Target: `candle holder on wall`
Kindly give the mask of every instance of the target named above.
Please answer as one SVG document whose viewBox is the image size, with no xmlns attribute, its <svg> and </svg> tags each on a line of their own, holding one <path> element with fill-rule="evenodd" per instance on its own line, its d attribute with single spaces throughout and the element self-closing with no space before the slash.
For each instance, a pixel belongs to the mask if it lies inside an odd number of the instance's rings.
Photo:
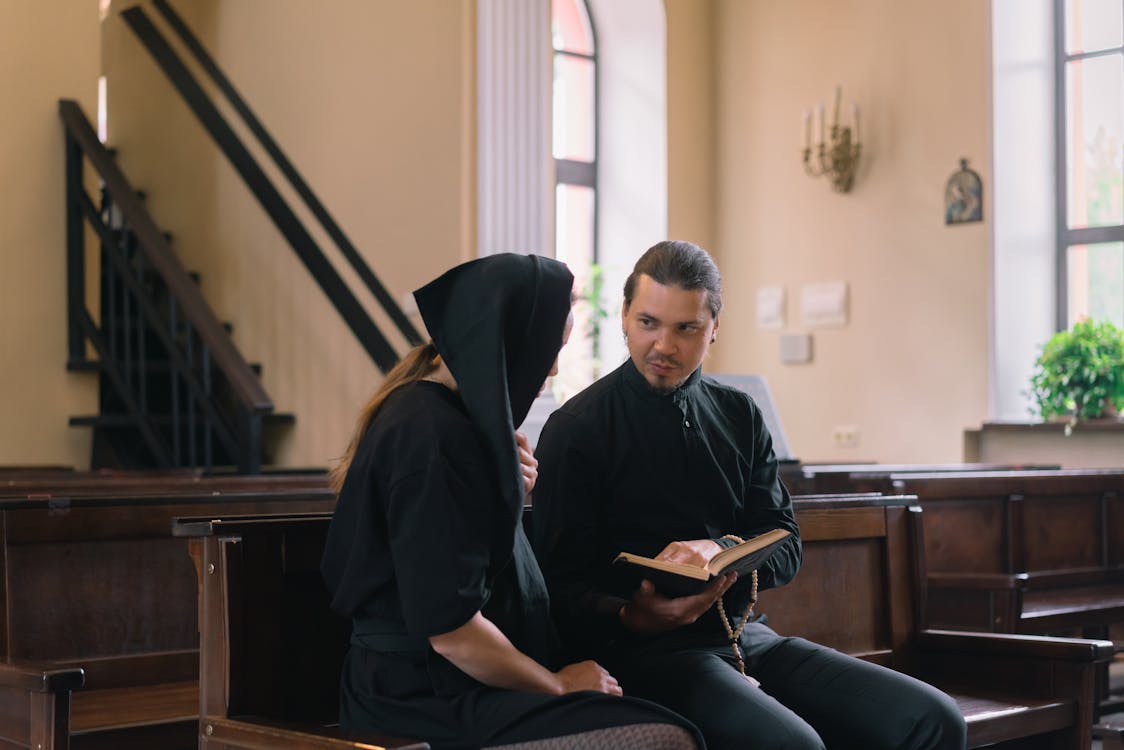
<svg viewBox="0 0 1124 750">
<path fill-rule="evenodd" d="M 812 111 L 804 111 L 804 136 L 803 165 L 807 174 L 814 177 L 829 176 L 834 191 L 844 193 L 851 191 L 861 152 L 861 144 L 859 140 L 859 110 L 857 104 L 851 103 L 852 126 L 840 126 L 839 113 L 842 87 L 836 86 L 835 91 L 833 118 L 830 130 L 830 142 L 825 138 L 826 124 L 824 105 L 820 103 L 817 110 L 819 139 L 815 146 L 817 158 L 813 161 L 812 124 Z"/>
</svg>

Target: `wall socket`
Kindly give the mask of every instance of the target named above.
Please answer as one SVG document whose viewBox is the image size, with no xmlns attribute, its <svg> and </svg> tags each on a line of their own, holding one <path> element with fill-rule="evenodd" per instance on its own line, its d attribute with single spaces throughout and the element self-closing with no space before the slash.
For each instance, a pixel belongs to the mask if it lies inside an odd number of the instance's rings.
<svg viewBox="0 0 1124 750">
<path fill-rule="evenodd" d="M 832 433 L 833 442 L 836 448 L 857 448 L 859 445 L 859 428 L 854 425 L 838 425 L 833 428 Z"/>
</svg>

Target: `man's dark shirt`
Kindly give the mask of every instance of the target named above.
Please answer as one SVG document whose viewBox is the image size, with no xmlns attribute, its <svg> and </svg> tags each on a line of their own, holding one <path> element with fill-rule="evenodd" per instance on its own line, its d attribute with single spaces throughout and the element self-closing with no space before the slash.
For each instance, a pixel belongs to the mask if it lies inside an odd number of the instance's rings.
<svg viewBox="0 0 1124 750">
<path fill-rule="evenodd" d="M 606 644 L 644 640 L 620 626 L 617 610 L 633 593 L 615 579 L 609 564 L 620 550 L 654 557 L 671 541 L 710 538 L 725 547 L 735 543 L 721 538 L 728 533 L 745 539 L 775 528 L 789 529 L 794 535 L 759 569 L 759 590 L 787 583 L 797 572 L 803 554 L 788 492 L 779 481 L 772 442 L 759 409 L 748 395 L 694 372 L 683 385 L 668 395 L 654 392 L 630 360 L 561 406 L 546 423 L 538 443 L 539 476 L 534 493 L 534 544 L 551 592 L 553 612 L 573 657 L 595 656 Z M 730 617 L 740 616 L 749 600 L 750 576 L 744 576 L 724 597 Z M 678 630 L 677 635 L 725 635 L 714 607 L 695 623 Z"/>
</svg>

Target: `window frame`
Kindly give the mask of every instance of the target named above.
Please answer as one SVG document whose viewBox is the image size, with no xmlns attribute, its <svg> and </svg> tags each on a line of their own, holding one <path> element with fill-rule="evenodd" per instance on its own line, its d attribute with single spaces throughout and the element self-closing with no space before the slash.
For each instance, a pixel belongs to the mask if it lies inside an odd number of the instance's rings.
<svg viewBox="0 0 1124 750">
<path fill-rule="evenodd" d="M 1069 62 L 1113 55 L 1124 55 L 1124 46 L 1070 54 L 1066 51 L 1066 33 L 1065 0 L 1054 0 L 1055 146 L 1056 251 L 1055 268 L 1057 283 L 1055 322 L 1058 332 L 1069 328 L 1069 285 L 1068 252 L 1071 247 L 1116 242 L 1124 243 L 1124 224 L 1073 229 L 1069 228 L 1068 169 L 1068 139 L 1066 109 L 1067 96 L 1066 67 Z"/>
<path fill-rule="evenodd" d="M 560 184 L 587 187 L 593 191 L 592 243 L 591 254 L 593 264 L 599 263 L 599 236 L 600 195 L 598 187 L 598 163 L 600 155 L 600 132 L 599 123 L 600 101 L 600 80 L 599 47 L 596 23 L 588 0 L 573 0 L 583 7 L 589 26 L 592 53 L 588 54 L 556 48 L 551 44 L 553 70 L 558 56 L 589 61 L 593 67 L 593 159 L 588 162 L 570 159 L 552 157 L 555 170 L 554 191 L 555 195 Z M 553 240 L 557 243 L 557 231 L 556 227 Z M 551 119 L 556 119 L 552 106 Z M 555 208 L 555 223 L 558 218 Z M 555 244 L 555 257 L 558 249 Z"/>
</svg>

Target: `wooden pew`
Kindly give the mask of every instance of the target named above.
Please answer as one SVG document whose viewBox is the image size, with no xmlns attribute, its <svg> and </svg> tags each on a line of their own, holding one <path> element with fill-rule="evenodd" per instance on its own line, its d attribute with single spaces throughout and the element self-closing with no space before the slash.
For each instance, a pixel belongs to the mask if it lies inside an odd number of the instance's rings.
<svg viewBox="0 0 1124 750">
<path fill-rule="evenodd" d="M 918 495 L 925 510 L 929 597 L 928 617 L 930 626 L 1014 633 L 1079 634 L 1091 637 L 1108 637 L 1110 625 L 1124 622 L 1124 470 L 1075 470 L 891 475 L 896 489 Z M 1107 669 L 1102 669 L 1098 682 L 1100 701 L 1097 714 L 1124 709 L 1124 696 L 1109 693 Z"/>
<path fill-rule="evenodd" d="M 198 578 L 186 540 L 170 535 L 171 519 L 181 515 L 332 510 L 336 495 L 327 488 L 283 490 L 273 481 L 257 492 L 243 477 L 233 482 L 228 493 L 216 482 L 184 486 L 171 479 L 172 492 L 159 494 L 154 476 L 123 484 L 111 481 L 95 487 L 66 486 L 64 495 L 36 492 L 0 500 L 0 662 L 25 663 L 45 673 L 66 669 L 84 675 L 84 682 L 51 721 L 65 727 L 72 748 L 195 748 L 198 740 Z M 5 692 L 0 717 L 32 698 L 30 688 L 18 702 Z"/>
<path fill-rule="evenodd" d="M 382 748 L 408 750 L 430 747 L 414 739 L 342 731 L 337 727 L 339 673 L 350 635 L 350 622 L 332 613 L 319 567 L 331 513 L 301 515 L 179 519 L 173 528 L 176 535 L 203 540 L 203 616 L 201 624 L 200 715 L 202 746 L 209 749 L 277 749 Z"/>
<path fill-rule="evenodd" d="M 798 576 L 786 586 L 762 592 L 758 609 L 781 634 L 800 636 L 913 675 L 945 690 L 957 701 L 968 725 L 968 747 L 975 748 L 1002 742 L 1025 741 L 1035 747 L 1087 749 L 1091 741 L 1095 667 L 1111 658 L 1112 643 L 1101 641 L 922 629 L 925 601 L 922 515 L 916 496 L 840 500 L 793 498 L 804 546 L 804 562 Z"/>
<path fill-rule="evenodd" d="M 896 489 L 918 496 L 924 509 L 929 591 L 929 625 L 1017 633 L 1046 633 L 1085 629 L 1100 632 L 1110 623 L 1124 621 L 1124 470 L 1063 470 L 1045 471 L 892 475 Z"/>
<path fill-rule="evenodd" d="M 794 583 L 763 593 L 760 607 L 781 632 L 806 637 L 932 681 L 951 691 L 968 721 L 970 748 L 1023 739 L 1041 748 L 1088 749 L 1092 719 L 1093 666 L 1111 657 L 1111 643 L 1100 641 L 921 630 L 918 625 L 923 598 L 920 514 L 915 498 L 865 497 L 796 499 L 797 515 L 805 540 L 805 565 Z M 407 740 L 375 737 L 345 737 L 332 727 L 340 662 L 347 643 L 347 624 L 331 614 L 318 567 L 330 514 L 294 516 L 179 520 L 176 533 L 203 538 L 205 564 L 200 716 L 205 748 L 307 748 L 416 747 Z"/>
</svg>

